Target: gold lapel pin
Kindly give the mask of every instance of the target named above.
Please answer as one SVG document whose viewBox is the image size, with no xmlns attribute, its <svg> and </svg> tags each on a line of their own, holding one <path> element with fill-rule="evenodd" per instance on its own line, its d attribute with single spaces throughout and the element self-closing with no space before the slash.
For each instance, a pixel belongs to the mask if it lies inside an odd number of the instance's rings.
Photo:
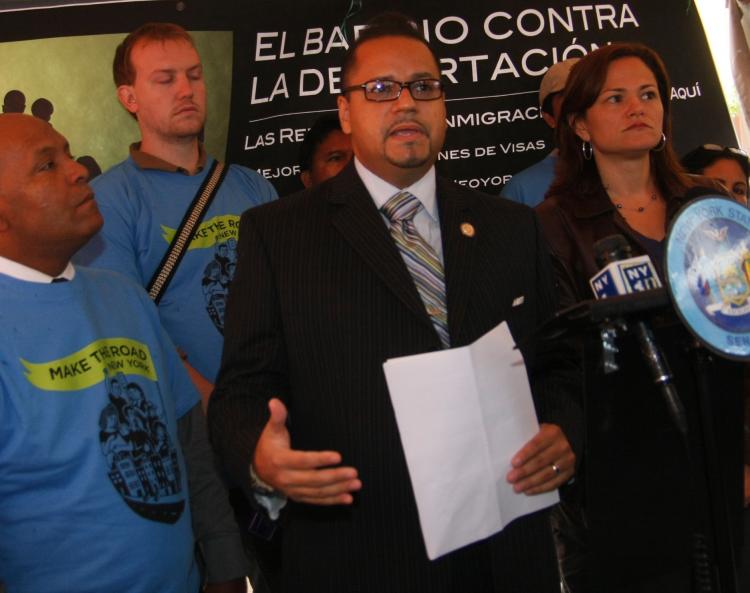
<svg viewBox="0 0 750 593">
<path fill-rule="evenodd" d="M 465 222 L 460 225 L 460 230 L 463 235 L 470 238 L 474 237 L 475 233 L 475 228 L 471 223 Z"/>
</svg>

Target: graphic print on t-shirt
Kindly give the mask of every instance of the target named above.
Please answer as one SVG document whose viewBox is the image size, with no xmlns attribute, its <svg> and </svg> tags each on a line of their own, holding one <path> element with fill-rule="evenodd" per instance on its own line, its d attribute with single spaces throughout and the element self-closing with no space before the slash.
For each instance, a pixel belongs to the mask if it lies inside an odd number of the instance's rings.
<svg viewBox="0 0 750 593">
<path fill-rule="evenodd" d="M 214 258 L 209 262 L 204 271 L 202 285 L 207 311 L 209 315 L 219 332 L 223 334 L 225 312 L 229 286 L 233 278 L 236 264 L 236 242 L 233 238 L 226 242 L 216 244 Z"/>
<path fill-rule="evenodd" d="M 92 394 L 86 393 L 84 397 L 102 396 L 102 408 L 98 420 L 98 427 L 91 426 L 92 431 L 98 430 L 99 444 L 106 463 L 107 476 L 116 490 L 130 509 L 145 519 L 171 524 L 178 520 L 184 511 L 185 499 L 177 450 L 167 428 L 167 418 L 158 380 L 149 348 L 146 344 L 125 338 L 105 338 L 92 343 L 72 354 L 49 362 L 34 363 L 21 359 L 28 381 L 40 389 L 47 391 L 80 391 L 103 383 L 107 393 Z"/>
<path fill-rule="evenodd" d="M 141 383 L 126 376 L 121 372 L 112 377 L 104 370 L 109 401 L 99 416 L 99 437 L 101 448 L 107 462 L 108 475 L 112 483 L 131 509 L 145 518 L 166 523 L 174 523 L 179 519 L 184 508 L 184 499 L 181 495 L 181 476 L 177 451 L 167 431 L 163 410 L 147 397 Z"/>
<path fill-rule="evenodd" d="M 214 217 L 202 223 L 194 235 L 189 246 L 188 251 L 196 249 L 213 249 L 213 256 L 208 262 L 203 270 L 201 285 L 207 313 L 219 332 L 223 334 L 225 310 L 229 286 L 233 278 L 237 255 L 236 251 L 239 223 L 239 215 L 224 215 Z M 170 244 L 177 231 L 162 225 L 163 237 Z"/>
</svg>

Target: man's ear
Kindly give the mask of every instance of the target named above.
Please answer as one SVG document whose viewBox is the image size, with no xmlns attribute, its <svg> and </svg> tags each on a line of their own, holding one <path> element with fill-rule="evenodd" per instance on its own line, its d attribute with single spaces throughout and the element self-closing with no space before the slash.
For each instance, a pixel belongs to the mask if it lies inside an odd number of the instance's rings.
<svg viewBox="0 0 750 593">
<path fill-rule="evenodd" d="M 591 138 L 587 127 L 585 121 L 582 117 L 571 114 L 568 119 L 569 124 L 573 130 L 579 138 L 586 142 L 590 142 Z"/>
<path fill-rule="evenodd" d="M 138 110 L 138 105 L 135 93 L 133 87 L 130 85 L 122 85 L 117 88 L 117 93 L 118 99 L 122 106 L 130 113 L 135 115 Z"/>
<path fill-rule="evenodd" d="M 351 134 L 351 128 L 349 118 L 349 102 L 344 95 L 339 95 L 337 99 L 337 103 L 339 112 L 339 118 L 343 132 L 347 134 Z"/>
<path fill-rule="evenodd" d="M 546 112 L 542 111 L 542 113 L 541 111 L 542 117 L 545 122 L 550 128 L 555 129 L 556 127 L 556 121 L 554 117 Z"/>
<path fill-rule="evenodd" d="M 304 188 L 308 188 L 312 185 L 312 181 L 310 176 L 310 172 L 309 170 L 305 170 L 300 173 L 300 179 L 304 187 Z"/>
</svg>

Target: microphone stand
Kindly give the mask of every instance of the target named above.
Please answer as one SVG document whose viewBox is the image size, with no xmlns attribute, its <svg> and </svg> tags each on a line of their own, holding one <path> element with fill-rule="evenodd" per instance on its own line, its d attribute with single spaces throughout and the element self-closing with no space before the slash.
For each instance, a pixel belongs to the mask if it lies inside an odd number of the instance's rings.
<svg viewBox="0 0 750 593">
<path fill-rule="evenodd" d="M 685 409 L 679 397 L 673 381 L 673 376 L 650 327 L 642 320 L 637 320 L 634 324 L 635 334 L 645 361 L 650 371 L 655 384 L 659 386 L 671 417 L 682 437 L 689 456 L 688 424 Z"/>
<path fill-rule="evenodd" d="M 728 583 L 727 592 L 740 592 L 739 584 L 737 579 L 736 552 L 732 535 L 732 521 L 726 489 L 722 476 L 725 472 L 724 458 L 719 455 L 714 412 L 711 400 L 715 398 L 709 380 L 711 361 L 713 355 L 705 350 L 695 339 L 691 345 L 689 352 L 694 364 L 697 387 L 698 413 L 700 418 L 706 459 L 714 459 L 716 463 L 705 463 L 711 517 L 713 527 L 713 545 L 720 575 L 719 583 Z M 749 541 L 744 545 L 750 545 Z"/>
<path fill-rule="evenodd" d="M 678 395 L 668 363 L 656 341 L 652 331 L 645 321 L 639 319 L 634 322 L 634 332 L 646 363 L 651 373 L 654 383 L 659 386 L 670 416 L 682 439 L 689 468 L 692 497 L 696 512 L 695 529 L 692 535 L 692 548 L 694 587 L 695 593 L 712 593 L 714 580 L 711 568 L 711 561 L 705 533 L 705 526 L 700 525 L 701 510 L 698 503 L 698 469 L 691 452 L 687 417 L 684 406 Z"/>
</svg>

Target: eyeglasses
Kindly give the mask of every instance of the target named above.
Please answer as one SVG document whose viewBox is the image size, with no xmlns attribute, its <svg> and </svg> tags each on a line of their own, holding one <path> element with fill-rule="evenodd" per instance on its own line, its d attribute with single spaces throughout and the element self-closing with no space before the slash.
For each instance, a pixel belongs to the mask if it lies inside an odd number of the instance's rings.
<svg viewBox="0 0 750 593">
<path fill-rule="evenodd" d="M 441 81 L 436 79 L 424 79 L 407 82 L 402 82 L 390 80 L 383 80 L 377 79 L 342 89 L 342 93 L 345 93 L 357 90 L 363 90 L 365 99 L 377 102 L 392 101 L 399 98 L 404 88 L 408 88 L 412 98 L 418 101 L 429 101 L 439 99 L 443 94 L 443 85 Z"/>
<path fill-rule="evenodd" d="M 748 157 L 748 153 L 741 149 L 733 147 L 717 145 L 717 144 L 708 143 L 701 146 L 702 149 L 713 152 L 724 152 L 726 151 L 739 156 L 743 157 L 747 159 Z"/>
</svg>

